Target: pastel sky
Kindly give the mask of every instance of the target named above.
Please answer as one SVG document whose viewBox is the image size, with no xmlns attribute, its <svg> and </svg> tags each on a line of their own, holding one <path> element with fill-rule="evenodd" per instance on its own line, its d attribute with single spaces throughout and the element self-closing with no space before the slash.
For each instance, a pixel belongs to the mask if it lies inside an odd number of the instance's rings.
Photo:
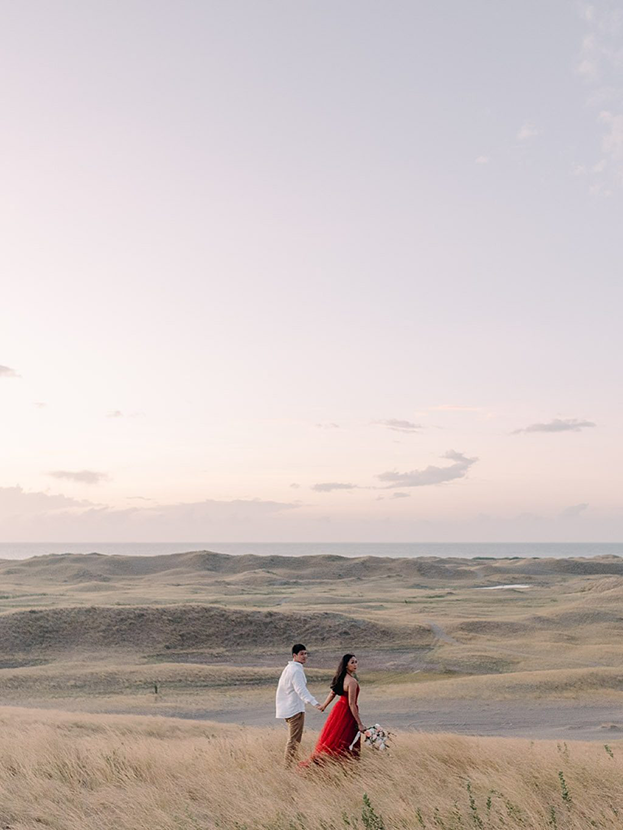
<svg viewBox="0 0 623 830">
<path fill-rule="evenodd" d="M 0 305 L 0 541 L 621 541 L 623 537 L 622 439 L 623 5 L 619 2 L 446 2 L 343 0 L 177 0 L 62 0 L 0 3 L 0 181 L 2 301 Z"/>
</svg>

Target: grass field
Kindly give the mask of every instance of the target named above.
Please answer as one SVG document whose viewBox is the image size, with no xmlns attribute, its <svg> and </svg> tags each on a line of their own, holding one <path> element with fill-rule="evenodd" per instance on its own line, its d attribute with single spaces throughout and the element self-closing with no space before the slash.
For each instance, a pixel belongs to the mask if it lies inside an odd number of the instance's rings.
<svg viewBox="0 0 623 830">
<path fill-rule="evenodd" d="M 192 713 L 201 709 L 232 708 L 229 690 L 234 687 L 239 706 L 270 705 L 274 683 L 293 639 L 305 641 L 311 650 L 310 679 L 324 688 L 339 655 L 347 650 L 359 653 L 369 699 L 536 699 L 618 697 L 623 693 L 623 562 L 616 557 L 576 560 L 345 559 L 337 556 L 301 557 L 236 557 L 203 552 L 157 557 L 129 557 L 67 554 L 0 563 L 0 703 L 52 706 L 135 712 L 147 705 Z M 159 699 L 149 699 L 155 683 L 159 686 Z"/>
<path fill-rule="evenodd" d="M 361 764 L 302 772 L 282 770 L 283 735 L 281 730 L 258 730 L 168 719 L 32 712 L 7 708 L 0 710 L 0 778 L 2 782 L 1 827 L 22 830 L 46 827 L 58 830 L 182 830 L 220 828 L 235 830 L 311 830 L 417 828 L 460 830 L 467 828 L 553 828 L 564 830 L 620 828 L 623 811 L 623 745 L 543 742 L 413 734 L 395 734 L 391 751 L 385 754 L 364 748 Z M 307 734 L 303 750 L 311 750 L 312 734 Z"/>
<path fill-rule="evenodd" d="M 612 740 L 623 733 L 623 564 L 616 556 L 587 560 L 392 560 L 331 557 L 229 557 L 205 552 L 160 557 L 48 556 L 20 562 L 0 562 L 0 829 L 116 830 L 210 828 L 233 830 L 310 830 L 416 828 L 455 830 L 494 828 L 614 828 L 623 825 L 623 744 Z M 312 652 L 307 672 L 311 692 L 322 697 L 340 654 L 352 650 L 361 658 L 362 714 L 396 731 L 389 755 L 367 752 L 357 767 L 314 770 L 304 775 L 282 770 L 283 731 L 275 726 L 273 702 L 276 681 L 294 640 L 304 640 Z M 304 749 L 308 753 L 324 715 L 310 711 Z"/>
</svg>

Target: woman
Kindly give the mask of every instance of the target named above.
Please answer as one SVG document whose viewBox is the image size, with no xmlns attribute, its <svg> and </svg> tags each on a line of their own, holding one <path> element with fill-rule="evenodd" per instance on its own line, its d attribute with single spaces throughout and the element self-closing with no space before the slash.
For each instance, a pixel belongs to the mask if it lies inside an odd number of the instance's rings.
<svg viewBox="0 0 623 830">
<path fill-rule="evenodd" d="M 354 742 L 358 732 L 364 733 L 365 729 L 359 713 L 358 703 L 359 685 L 356 676 L 358 661 L 354 654 L 345 654 L 341 660 L 330 687 L 331 691 L 319 710 L 324 711 L 337 695 L 339 699 L 332 710 L 321 732 L 310 760 L 301 765 L 306 766 L 311 762 L 318 763 L 328 756 L 337 758 L 358 757 L 360 753 L 360 737 Z"/>
</svg>

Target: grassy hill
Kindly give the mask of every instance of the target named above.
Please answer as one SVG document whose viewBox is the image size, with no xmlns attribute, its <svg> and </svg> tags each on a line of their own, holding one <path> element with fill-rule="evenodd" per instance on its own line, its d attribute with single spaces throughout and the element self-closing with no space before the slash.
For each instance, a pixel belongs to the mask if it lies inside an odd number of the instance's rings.
<svg viewBox="0 0 623 830">
<path fill-rule="evenodd" d="M 407 630 L 329 612 L 308 614 L 266 611 L 247 611 L 200 605 L 110 607 L 104 606 L 40 609 L 0 614 L 0 656 L 34 652 L 48 654 L 75 650 L 120 649 L 136 651 L 206 649 L 250 648 L 265 647 L 288 649 L 293 637 L 323 645 L 329 644 L 344 649 L 356 642 L 369 645 L 403 643 L 421 645 L 432 641 L 431 631 L 423 626 L 412 626 Z"/>
<path fill-rule="evenodd" d="M 574 696 L 587 702 L 607 695 L 614 710 L 623 693 L 623 559 L 609 556 L 592 559 L 509 559 L 505 560 L 348 558 L 336 556 L 233 556 L 201 551 L 162 556 L 51 555 L 0 563 L 0 702 L 103 711 L 157 711 L 194 717 L 199 712 L 270 711 L 274 682 L 294 640 L 303 640 L 313 652 L 310 677 L 324 689 L 330 671 L 343 651 L 355 651 L 361 659 L 362 677 L 375 701 L 408 720 L 409 707 L 421 706 L 425 700 L 570 700 Z M 162 688 L 157 703 L 146 700 L 158 680 Z M 226 677 L 235 685 L 237 695 L 228 696 Z"/>
</svg>

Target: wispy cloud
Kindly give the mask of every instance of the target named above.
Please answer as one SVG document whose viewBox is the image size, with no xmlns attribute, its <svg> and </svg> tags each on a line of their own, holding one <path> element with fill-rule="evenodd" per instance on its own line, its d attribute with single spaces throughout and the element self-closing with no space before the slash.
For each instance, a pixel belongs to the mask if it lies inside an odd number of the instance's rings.
<svg viewBox="0 0 623 830">
<path fill-rule="evenodd" d="M 439 484 L 465 477 L 470 467 L 479 460 L 475 457 L 470 458 L 461 453 L 451 450 L 441 457 L 455 462 L 451 465 L 446 467 L 430 466 L 422 470 L 414 470 L 403 473 L 392 471 L 382 473 L 376 476 L 381 482 L 388 482 L 387 489 L 426 486 Z"/>
<path fill-rule="evenodd" d="M 619 183 L 623 184 L 623 114 L 615 114 L 610 111 L 604 110 L 600 112 L 599 118 L 600 122 L 606 125 L 606 132 L 602 139 L 602 149 L 605 155 L 610 161 L 612 165 Z M 599 169 L 597 164 L 593 169 L 597 172 L 601 172 L 606 166 L 604 161 Z"/>
<path fill-rule="evenodd" d="M 110 411 L 107 415 L 108 418 L 114 418 L 112 419 L 122 418 L 123 416 L 123 412 L 119 410 L 112 410 L 114 411 Z"/>
<path fill-rule="evenodd" d="M 414 423 L 407 420 L 395 419 L 389 419 L 385 420 L 378 420 L 373 422 L 373 424 L 383 426 L 391 430 L 402 432 L 411 433 L 420 431 L 422 428 L 421 424 Z"/>
<path fill-rule="evenodd" d="M 324 482 L 313 485 L 311 489 L 317 492 L 331 492 L 337 490 L 349 490 L 358 489 L 357 485 L 349 483 L 333 482 Z"/>
<path fill-rule="evenodd" d="M 256 533 L 273 539 L 274 528 L 283 515 L 302 506 L 296 503 L 285 503 L 259 499 L 213 500 L 174 504 L 142 505 L 120 508 L 39 492 L 26 492 L 20 487 L 0 488 L 0 528 L 3 538 L 32 538 L 73 541 L 106 537 L 118 540 L 175 540 L 186 534 L 193 539 L 223 538 L 239 533 L 254 537 Z"/>
<path fill-rule="evenodd" d="M 490 158 L 489 157 L 484 155 L 481 155 L 476 158 L 475 163 L 475 164 L 480 165 L 485 165 L 489 163 L 490 162 Z"/>
<path fill-rule="evenodd" d="M 599 107 L 597 122 L 601 129 L 600 145 L 601 159 L 573 166 L 575 171 L 581 169 L 589 174 L 588 189 L 593 196 L 608 196 L 612 193 L 607 182 L 623 185 L 623 86 L 621 82 L 621 70 L 623 66 L 623 51 L 621 47 L 621 33 L 623 29 L 623 8 L 618 4 L 605 3 L 598 6 L 585 4 L 580 7 L 580 14 L 586 25 L 586 32 L 582 39 L 576 69 L 577 73 L 584 81 L 589 91 L 588 104 L 593 107 Z M 595 175 L 606 173 L 606 182 L 595 179 Z"/>
<path fill-rule="evenodd" d="M 51 471 L 47 474 L 58 479 L 64 479 L 86 484 L 98 484 L 104 481 L 108 480 L 109 476 L 105 473 L 91 470 L 69 471 L 65 470 L 58 470 L 54 471 Z"/>
<path fill-rule="evenodd" d="M 56 511 L 62 511 L 66 512 L 75 508 L 82 508 L 95 507 L 94 502 L 79 500 L 58 494 L 50 494 L 42 492 L 31 492 L 25 491 L 19 486 L 13 487 L 0 487 L 0 520 L 15 519 L 28 520 L 33 517 Z"/>
<path fill-rule="evenodd" d="M 566 519 L 569 518 L 576 518 L 582 514 L 589 506 L 589 503 L 581 503 L 569 506 L 560 512 L 560 518 Z"/>
<path fill-rule="evenodd" d="M 585 428 L 595 427 L 596 423 L 586 420 L 580 420 L 571 418 L 567 419 L 556 418 L 549 422 L 543 423 L 534 423 L 524 428 L 515 430 L 512 434 L 542 432 L 549 433 L 570 432 L 568 431 L 578 432 Z"/>
<path fill-rule="evenodd" d="M 44 408 L 48 405 L 44 402 L 38 401 L 36 401 L 32 404 L 36 407 L 40 409 Z"/>
<path fill-rule="evenodd" d="M 20 376 L 15 370 L 8 366 L 0 365 L 0 378 L 19 378 Z"/>
<path fill-rule="evenodd" d="M 409 493 L 398 492 L 394 492 L 391 497 L 393 499 L 400 499 L 407 498 L 411 497 Z"/>
<path fill-rule="evenodd" d="M 516 136 L 518 141 L 523 142 L 527 141 L 532 138 L 536 137 L 539 133 L 539 132 L 535 125 L 531 122 L 528 121 L 523 123 Z"/>
<path fill-rule="evenodd" d="M 598 67 L 599 57 L 597 47 L 596 35 L 593 32 L 584 36 L 581 47 L 579 61 L 577 67 L 577 73 L 587 79 L 591 80 L 597 78 L 599 70 Z M 585 18 L 590 24 L 590 18 Z"/>
</svg>

